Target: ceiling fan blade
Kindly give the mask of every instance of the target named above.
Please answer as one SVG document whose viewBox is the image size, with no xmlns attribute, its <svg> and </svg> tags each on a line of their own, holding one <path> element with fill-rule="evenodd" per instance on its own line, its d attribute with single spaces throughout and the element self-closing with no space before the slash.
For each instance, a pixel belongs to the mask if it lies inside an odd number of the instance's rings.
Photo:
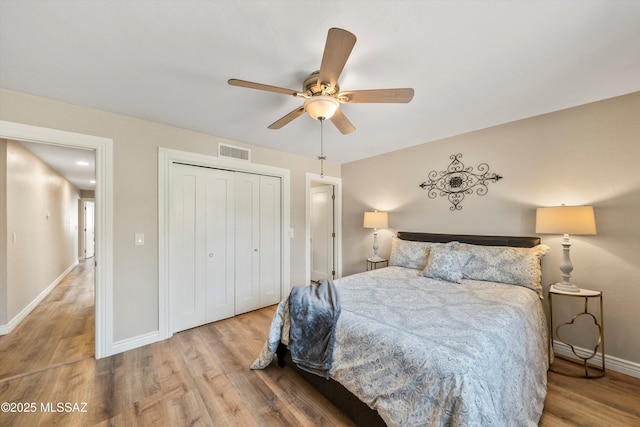
<svg viewBox="0 0 640 427">
<path fill-rule="evenodd" d="M 275 122 L 268 126 L 269 129 L 279 129 L 303 114 L 305 110 L 303 106 L 300 106 L 286 115 L 279 119 Z"/>
<path fill-rule="evenodd" d="M 320 69 L 318 79 L 319 83 L 329 83 L 331 87 L 336 86 L 339 77 L 354 46 L 356 41 L 356 36 L 348 31 L 338 28 L 331 28 L 328 33 Z"/>
<path fill-rule="evenodd" d="M 341 111 L 339 108 L 333 115 L 330 119 L 332 123 L 336 126 L 341 133 L 345 135 L 351 133 L 356 130 L 355 126 L 353 125 Z"/>
<path fill-rule="evenodd" d="M 235 79 L 229 79 L 228 82 L 229 85 L 242 87 L 260 90 L 268 91 L 288 95 L 297 96 L 299 92 L 291 89 L 284 88 L 258 83 L 243 80 Z"/>
<path fill-rule="evenodd" d="M 345 102 L 352 103 L 407 103 L 411 101 L 414 95 L 414 88 L 398 88 L 396 89 L 383 89 L 371 90 L 351 91 L 341 92 L 338 97 Z"/>
</svg>

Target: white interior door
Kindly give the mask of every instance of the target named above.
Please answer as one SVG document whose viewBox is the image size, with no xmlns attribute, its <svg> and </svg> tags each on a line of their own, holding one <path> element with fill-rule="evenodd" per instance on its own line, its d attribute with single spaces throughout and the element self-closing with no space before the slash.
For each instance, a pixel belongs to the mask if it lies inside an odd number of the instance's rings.
<svg viewBox="0 0 640 427">
<path fill-rule="evenodd" d="M 169 264 L 171 331 L 176 332 L 277 303 L 281 297 L 282 275 L 282 249 L 281 178 L 177 164 L 172 167 L 170 223 L 170 260 Z"/>
<path fill-rule="evenodd" d="M 170 231 L 170 259 L 171 325 L 172 333 L 191 328 L 205 323 L 206 315 L 205 301 L 206 293 L 204 275 L 204 268 L 206 246 L 204 229 L 206 212 L 204 208 L 206 169 L 183 165 L 174 165 L 173 170 L 171 194 Z"/>
<path fill-rule="evenodd" d="M 84 247 L 85 259 L 92 258 L 95 254 L 95 203 L 92 201 L 84 201 L 84 240 L 85 238 Z"/>
<path fill-rule="evenodd" d="M 334 192 L 333 185 L 324 184 L 311 187 L 310 192 L 310 201 L 311 207 L 310 211 L 311 253 L 311 280 L 316 281 L 333 278 L 335 269 L 334 264 L 335 242 L 334 219 Z"/>
<path fill-rule="evenodd" d="M 260 290 L 259 307 L 277 304 L 281 298 L 281 285 L 282 281 L 281 266 L 281 182 L 280 178 L 265 176 L 260 176 L 260 211 L 259 220 L 260 244 L 259 248 L 260 260 L 259 271 Z"/>
<path fill-rule="evenodd" d="M 171 196 L 170 253 L 171 329 L 176 332 L 235 315 L 234 314 L 234 216 L 233 191 L 234 183 L 233 172 L 176 164 L 173 168 Z"/>
<path fill-rule="evenodd" d="M 281 264 L 281 178 L 243 173 L 236 173 L 235 201 L 236 235 L 236 296 L 235 313 L 239 314 L 280 302 L 282 281 Z"/>
<path fill-rule="evenodd" d="M 235 312 L 235 261 L 234 257 L 235 245 L 234 188 L 234 181 L 233 172 L 211 169 L 206 169 L 207 173 L 206 190 L 206 213 L 205 217 L 206 249 L 205 275 L 206 307 L 206 322 L 212 322 L 233 316 Z"/>
<path fill-rule="evenodd" d="M 236 238 L 235 263 L 236 291 L 235 312 L 238 314 L 257 309 L 260 301 L 260 252 L 260 224 L 259 220 L 260 210 L 260 194 L 259 189 L 261 176 L 247 173 L 236 173 L 235 188 L 235 211 L 236 227 L 235 234 Z"/>
</svg>

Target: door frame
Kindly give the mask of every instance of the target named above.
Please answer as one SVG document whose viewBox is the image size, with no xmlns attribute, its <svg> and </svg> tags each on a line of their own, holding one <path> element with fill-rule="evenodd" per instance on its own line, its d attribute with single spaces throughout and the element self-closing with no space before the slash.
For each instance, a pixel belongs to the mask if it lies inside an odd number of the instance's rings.
<svg viewBox="0 0 640 427">
<path fill-rule="evenodd" d="M 113 325 L 114 321 L 113 308 L 113 178 L 113 139 L 0 120 L 0 138 L 78 148 L 95 150 L 96 179 L 95 198 L 96 219 L 95 223 L 96 233 L 95 238 L 96 242 L 95 301 L 95 358 L 99 359 L 115 354 L 113 346 Z"/>
<path fill-rule="evenodd" d="M 282 282 L 281 291 L 282 296 L 288 295 L 291 289 L 290 276 L 290 170 L 277 167 L 258 164 L 243 160 L 234 159 L 159 147 L 158 152 L 158 251 L 159 307 L 159 334 L 161 339 L 171 338 L 170 317 L 170 283 L 169 278 L 170 254 L 169 250 L 170 222 L 170 195 L 173 163 L 180 163 L 197 166 L 209 167 L 233 171 L 281 177 L 281 213 L 282 217 L 281 240 L 281 278 Z"/>
<path fill-rule="evenodd" d="M 312 182 L 333 185 L 335 190 L 334 219 L 334 227 L 336 235 L 335 246 L 335 258 L 336 278 L 342 277 L 342 182 L 341 178 L 326 176 L 307 172 L 305 176 L 305 283 L 310 283 L 311 277 L 311 246 L 310 242 L 311 234 L 311 219 L 310 215 L 311 209 L 311 200 L 310 193 Z"/>
</svg>

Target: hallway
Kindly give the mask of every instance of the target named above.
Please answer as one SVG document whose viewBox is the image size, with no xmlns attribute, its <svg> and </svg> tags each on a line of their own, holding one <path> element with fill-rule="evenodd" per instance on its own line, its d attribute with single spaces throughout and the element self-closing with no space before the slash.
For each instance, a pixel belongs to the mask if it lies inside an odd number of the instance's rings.
<svg viewBox="0 0 640 427">
<path fill-rule="evenodd" d="M 8 335 L 0 336 L 0 381 L 12 378 L 17 378 L 37 372 L 42 372 L 63 365 L 94 357 L 94 339 L 94 259 L 89 259 L 75 267 L 31 313 Z"/>
</svg>

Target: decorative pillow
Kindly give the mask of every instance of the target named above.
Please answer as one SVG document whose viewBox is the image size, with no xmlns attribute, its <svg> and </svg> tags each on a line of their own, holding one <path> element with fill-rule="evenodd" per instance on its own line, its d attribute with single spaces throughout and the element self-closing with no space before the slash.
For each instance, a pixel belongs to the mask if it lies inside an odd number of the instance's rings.
<svg viewBox="0 0 640 427">
<path fill-rule="evenodd" d="M 429 243 L 403 240 L 394 236 L 392 240 L 389 265 L 417 269 L 423 269 L 427 259 L 429 248 Z"/>
<path fill-rule="evenodd" d="M 433 246 L 430 250 L 426 265 L 421 275 L 431 278 L 443 280 L 455 283 L 460 283 L 463 277 L 463 268 L 470 259 L 472 254 L 449 246 Z"/>
<path fill-rule="evenodd" d="M 486 246 L 466 244 L 461 244 L 460 248 L 470 253 L 472 257 L 463 269 L 463 277 L 467 279 L 480 280 L 519 285 L 533 289 L 542 297 L 541 274 L 540 260 L 547 252 L 549 247 L 545 245 L 539 245 L 532 248 L 521 248 L 501 246 Z"/>
</svg>

